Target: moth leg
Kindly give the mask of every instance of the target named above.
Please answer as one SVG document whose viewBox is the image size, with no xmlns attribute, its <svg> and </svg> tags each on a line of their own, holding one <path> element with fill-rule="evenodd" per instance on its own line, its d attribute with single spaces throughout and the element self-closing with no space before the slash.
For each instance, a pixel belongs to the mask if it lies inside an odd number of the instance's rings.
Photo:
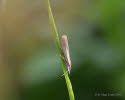
<svg viewBox="0 0 125 100">
<path fill-rule="evenodd" d="M 60 55 L 60 58 L 64 60 L 65 60 L 64 57 L 65 56 Z"/>
<path fill-rule="evenodd" d="M 66 75 L 64 74 L 62 75 L 60 76 L 62 76 Z M 68 73 L 68 71 L 65 72 Z"/>
</svg>

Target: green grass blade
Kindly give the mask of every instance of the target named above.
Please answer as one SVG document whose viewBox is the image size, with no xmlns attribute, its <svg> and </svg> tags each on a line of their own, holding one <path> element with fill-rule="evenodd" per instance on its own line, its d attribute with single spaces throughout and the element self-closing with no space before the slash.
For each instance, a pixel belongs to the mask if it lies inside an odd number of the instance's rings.
<svg viewBox="0 0 125 100">
<path fill-rule="evenodd" d="M 64 74 L 67 86 L 69 94 L 69 96 L 70 100 L 75 100 L 73 91 L 71 82 L 70 81 L 66 68 L 64 60 L 61 56 L 62 56 L 62 51 L 61 47 L 58 33 L 54 19 L 52 11 L 50 5 L 50 1 L 48 0 L 46 0 L 46 2 L 48 10 L 50 22 L 54 36 L 54 40 L 55 40 L 58 51 L 62 65 L 62 67 Z"/>
</svg>

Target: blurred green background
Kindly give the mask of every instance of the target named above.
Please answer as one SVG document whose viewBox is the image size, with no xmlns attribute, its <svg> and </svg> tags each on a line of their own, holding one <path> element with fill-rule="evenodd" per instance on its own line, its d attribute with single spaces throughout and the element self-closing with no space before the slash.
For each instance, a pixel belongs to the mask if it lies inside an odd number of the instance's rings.
<svg viewBox="0 0 125 100">
<path fill-rule="evenodd" d="M 72 64 L 72 68 L 70 76 L 76 100 L 125 100 L 125 34 L 125 0 L 60 0 L 50 0 L 54 16 L 59 32 L 60 38 L 62 34 L 67 34 L 69 39 L 69 44 L 71 56 Z M 67 89 L 64 77 L 62 76 L 63 72 L 61 66 L 59 58 L 53 38 L 53 35 L 51 31 L 47 9 L 45 2 L 45 0 L 0 0 L 0 54 L 0 100 L 69 100 Z"/>
</svg>

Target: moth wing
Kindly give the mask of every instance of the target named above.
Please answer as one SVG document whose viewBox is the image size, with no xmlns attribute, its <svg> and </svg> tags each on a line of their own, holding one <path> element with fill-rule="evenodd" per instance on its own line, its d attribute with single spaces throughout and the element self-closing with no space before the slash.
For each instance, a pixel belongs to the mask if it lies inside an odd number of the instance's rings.
<svg viewBox="0 0 125 100">
<path fill-rule="evenodd" d="M 63 35 L 62 37 L 62 41 L 61 39 L 63 53 L 65 62 L 67 66 L 68 72 L 70 72 L 71 68 L 71 63 L 69 51 L 68 40 L 66 35 Z"/>
</svg>

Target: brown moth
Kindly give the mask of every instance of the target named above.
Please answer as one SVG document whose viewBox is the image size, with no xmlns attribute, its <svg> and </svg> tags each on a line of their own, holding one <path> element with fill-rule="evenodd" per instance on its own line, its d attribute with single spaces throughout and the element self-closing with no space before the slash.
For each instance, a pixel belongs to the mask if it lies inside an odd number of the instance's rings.
<svg viewBox="0 0 125 100">
<path fill-rule="evenodd" d="M 67 71 L 69 72 L 70 75 L 71 66 L 71 63 L 69 51 L 68 39 L 66 35 L 62 35 L 61 40 L 62 47 L 63 55 L 64 60 L 67 67 Z"/>
</svg>

